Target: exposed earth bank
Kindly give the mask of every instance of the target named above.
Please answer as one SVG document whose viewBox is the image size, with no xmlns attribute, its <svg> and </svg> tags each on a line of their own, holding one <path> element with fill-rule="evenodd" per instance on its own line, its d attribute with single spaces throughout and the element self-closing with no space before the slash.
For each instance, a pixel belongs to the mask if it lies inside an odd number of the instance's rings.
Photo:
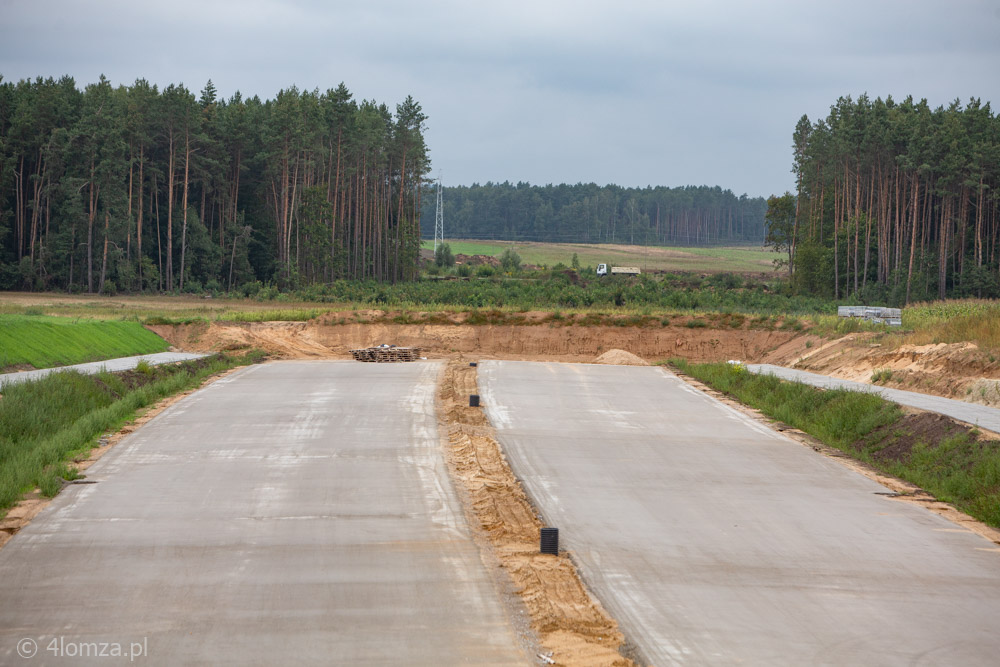
<svg viewBox="0 0 1000 667">
<path fill-rule="evenodd" d="M 621 349 L 649 361 L 678 357 L 696 361 L 711 361 L 723 359 L 763 360 L 768 352 L 800 336 L 800 332 L 789 330 L 692 328 L 682 324 L 675 326 L 580 326 L 541 322 L 533 324 L 397 324 L 387 321 L 337 323 L 342 318 L 325 318 L 319 321 L 301 322 L 230 323 L 220 322 L 179 325 L 153 325 L 149 327 L 176 347 L 188 351 L 219 351 L 258 347 L 279 358 L 349 358 L 349 350 L 383 344 L 421 348 L 425 356 L 436 358 L 469 355 L 478 357 L 529 360 L 590 361 L 610 350 Z"/>
<path fill-rule="evenodd" d="M 208 352 L 260 348 L 275 358 L 350 358 L 349 350 L 384 344 L 421 348 L 423 355 L 432 358 L 491 358 L 577 362 L 592 362 L 613 350 L 621 350 L 648 362 L 678 357 L 697 362 L 737 359 L 747 362 L 777 364 L 851 380 L 867 382 L 1000 407 L 1000 360 L 971 343 L 911 345 L 897 337 L 866 333 L 853 334 L 830 340 L 795 329 L 692 325 L 692 319 L 675 318 L 666 325 L 645 323 L 637 326 L 583 325 L 565 320 L 553 320 L 551 313 L 528 313 L 517 316 L 517 324 L 470 324 L 465 313 L 435 314 L 435 323 L 395 323 L 400 317 L 390 312 L 374 310 L 333 313 L 310 322 L 206 323 L 148 326 L 172 345 L 183 350 Z M 610 356 L 605 363 L 636 363 L 632 355 L 624 362 Z"/>
<path fill-rule="evenodd" d="M 970 342 L 917 345 L 909 344 L 895 336 L 882 336 L 870 333 L 858 333 L 831 340 L 801 337 L 791 340 L 765 355 L 766 362 L 844 379 L 946 397 L 1000 408 L 1000 363 L 995 355 Z"/>
</svg>

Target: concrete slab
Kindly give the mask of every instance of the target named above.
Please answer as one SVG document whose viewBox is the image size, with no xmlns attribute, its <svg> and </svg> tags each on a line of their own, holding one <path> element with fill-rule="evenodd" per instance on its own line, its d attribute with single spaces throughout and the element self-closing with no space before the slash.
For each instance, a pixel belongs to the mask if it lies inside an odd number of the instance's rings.
<svg viewBox="0 0 1000 667">
<path fill-rule="evenodd" d="M 585 579 L 648 661 L 656 665 L 994 665 L 1000 652 L 1000 556 L 996 545 L 921 508 L 879 495 L 886 488 L 776 433 L 689 386 L 662 368 L 486 361 L 479 364 L 480 395 L 513 468 L 580 566 Z"/>
<path fill-rule="evenodd" d="M 118 445 L 88 471 L 88 485 L 70 487 L 0 552 L 0 664 L 19 664 L 18 640 L 35 641 L 39 655 L 29 664 L 78 664 L 80 658 L 46 650 L 55 638 L 67 646 L 98 642 L 143 643 L 143 663 L 163 665 L 192 664 L 270 665 L 285 664 L 522 664 L 526 662 L 493 582 L 483 564 L 449 480 L 436 430 L 434 391 L 440 363 L 358 364 L 351 362 L 283 362 L 250 367 L 222 379 L 176 404 Z"/>
</svg>

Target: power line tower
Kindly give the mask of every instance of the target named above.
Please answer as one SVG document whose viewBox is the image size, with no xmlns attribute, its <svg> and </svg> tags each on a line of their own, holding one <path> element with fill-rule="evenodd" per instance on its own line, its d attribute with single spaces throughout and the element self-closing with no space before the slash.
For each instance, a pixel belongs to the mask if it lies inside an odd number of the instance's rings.
<svg viewBox="0 0 1000 667">
<path fill-rule="evenodd" d="M 439 243 L 443 243 L 443 231 L 444 227 L 442 189 L 442 178 L 439 173 L 437 192 L 435 221 L 434 244 L 434 252 L 436 253 Z"/>
</svg>

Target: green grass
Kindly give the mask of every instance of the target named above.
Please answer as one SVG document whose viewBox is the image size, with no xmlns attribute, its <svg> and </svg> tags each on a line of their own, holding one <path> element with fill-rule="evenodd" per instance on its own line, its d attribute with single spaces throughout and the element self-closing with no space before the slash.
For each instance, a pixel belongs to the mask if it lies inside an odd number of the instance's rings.
<svg viewBox="0 0 1000 667">
<path fill-rule="evenodd" d="M 86 375 L 70 371 L 51 374 L 39 380 L 6 386 L 0 404 L 0 512 L 10 507 L 25 493 L 38 486 L 45 495 L 54 495 L 62 486 L 61 480 L 74 477 L 67 461 L 86 455 L 102 433 L 114 431 L 136 415 L 137 411 L 161 399 L 200 384 L 209 375 L 237 366 L 258 361 L 260 353 L 242 357 L 216 356 L 175 365 L 147 366 L 129 372 Z"/>
<path fill-rule="evenodd" d="M 1000 302 L 993 300 L 966 299 L 917 304 L 903 309 L 902 314 L 903 328 L 914 332 L 906 338 L 906 342 L 916 344 L 974 342 L 981 348 L 992 351 L 1000 351 Z"/>
<path fill-rule="evenodd" d="M 920 434 L 905 433 L 906 419 L 898 406 L 873 394 L 840 390 L 823 390 L 801 383 L 785 381 L 772 376 L 752 374 L 741 366 L 723 363 L 707 364 L 691 364 L 681 359 L 673 359 L 669 362 L 680 370 L 760 411 L 769 417 L 791 425 L 883 472 L 905 480 L 925 490 L 934 496 L 995 527 L 1000 527 L 1000 445 L 994 441 L 978 441 L 968 433 L 949 436 L 934 442 L 923 441 Z M 909 454 L 898 459 L 877 455 L 903 435 L 919 439 Z"/>
<path fill-rule="evenodd" d="M 143 324 L 179 324 L 216 321 L 254 322 L 261 321 L 303 321 L 332 310 L 336 307 L 325 304 L 321 308 L 315 303 L 295 299 L 292 294 L 281 294 L 276 290 L 262 290 L 257 298 L 218 298 L 206 299 L 188 295 L 130 295 L 111 297 L 96 295 L 73 295 L 55 292 L 43 293 L 26 293 L 0 292 L 0 315 L 44 315 L 62 318 L 74 318 L 90 320 L 117 320 Z M 339 304 L 344 309 L 350 309 L 352 304 Z M 276 307 L 275 301 L 280 301 L 281 307 Z"/>
<path fill-rule="evenodd" d="M 506 248 L 514 247 L 525 263 L 541 266 L 569 265 L 575 252 L 582 267 L 606 263 L 617 265 L 637 266 L 645 270 L 707 272 L 768 273 L 773 271 L 772 260 L 781 255 L 759 247 L 719 247 L 701 248 L 623 245 L 619 244 L 525 243 L 490 241 L 447 240 L 454 254 L 500 256 Z M 424 249 L 433 249 L 433 242 L 425 241 L 421 243 Z"/>
<path fill-rule="evenodd" d="M 124 321 L 88 320 L 29 315 L 0 315 L 0 369 L 29 365 L 35 368 L 46 368 L 118 357 L 131 356 L 166 351 L 168 343 L 136 322 Z"/>
</svg>

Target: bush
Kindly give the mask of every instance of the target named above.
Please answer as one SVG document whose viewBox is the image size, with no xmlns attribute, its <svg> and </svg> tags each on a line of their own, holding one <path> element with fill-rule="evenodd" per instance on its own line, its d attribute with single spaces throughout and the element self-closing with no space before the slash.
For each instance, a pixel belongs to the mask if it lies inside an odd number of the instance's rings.
<svg viewBox="0 0 1000 667">
<path fill-rule="evenodd" d="M 472 267 L 467 264 L 462 264 L 457 267 L 456 272 L 458 276 L 463 277 L 470 277 L 472 274 Z"/>
<path fill-rule="evenodd" d="M 495 275 L 496 271 L 494 267 L 488 264 L 483 264 L 478 266 L 476 270 L 476 275 L 480 277 L 490 277 Z"/>
<path fill-rule="evenodd" d="M 893 371 L 888 368 L 881 368 L 875 370 L 871 377 L 871 382 L 876 384 L 889 381 L 893 375 Z"/>
<path fill-rule="evenodd" d="M 439 246 L 435 252 L 435 265 L 442 268 L 449 268 L 455 266 L 455 259 L 449 244 L 444 243 Z"/>
<path fill-rule="evenodd" d="M 514 273 L 520 271 L 522 261 L 520 255 L 512 248 L 507 248 L 500 257 L 501 266 L 506 273 Z"/>
</svg>

